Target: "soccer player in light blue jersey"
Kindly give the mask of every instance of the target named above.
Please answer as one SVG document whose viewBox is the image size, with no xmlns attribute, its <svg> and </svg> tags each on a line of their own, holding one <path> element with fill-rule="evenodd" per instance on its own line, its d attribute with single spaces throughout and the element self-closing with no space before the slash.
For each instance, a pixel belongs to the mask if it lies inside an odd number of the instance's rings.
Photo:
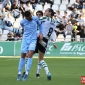
<svg viewBox="0 0 85 85">
<path fill-rule="evenodd" d="M 30 11 L 26 11 L 24 15 L 25 15 L 25 19 L 23 19 L 20 23 L 23 29 L 23 35 L 21 47 L 21 57 L 19 63 L 18 69 L 18 73 L 17 80 L 19 81 L 21 79 L 21 75 L 22 71 L 25 61 L 25 57 L 27 57 L 28 58 L 26 71 L 24 77 L 23 76 L 23 81 L 27 80 L 28 74 L 30 70 L 32 63 L 32 56 L 33 56 L 36 45 L 37 37 L 37 23 L 39 26 L 40 30 L 39 39 L 42 40 L 43 39 L 42 32 L 42 26 L 38 18 L 35 16 L 32 17 L 31 12 Z"/>
</svg>

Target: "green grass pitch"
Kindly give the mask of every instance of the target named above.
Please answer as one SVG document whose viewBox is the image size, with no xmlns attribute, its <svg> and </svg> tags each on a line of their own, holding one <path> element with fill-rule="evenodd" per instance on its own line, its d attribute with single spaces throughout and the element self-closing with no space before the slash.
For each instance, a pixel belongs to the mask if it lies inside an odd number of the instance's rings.
<svg viewBox="0 0 85 85">
<path fill-rule="evenodd" d="M 47 63 L 49 67 L 50 71 L 52 75 L 52 79 L 51 81 L 47 81 L 47 78 L 45 72 L 43 68 L 41 70 L 41 74 L 39 79 L 35 78 L 37 64 L 37 60 L 39 59 L 35 58 L 33 59 L 33 63 L 30 71 L 29 76 L 27 81 L 19 81 L 15 80 L 17 79 L 18 66 L 19 58 L 0 58 L 0 85 L 82 85 L 81 82 L 81 76 L 85 76 L 85 58 L 45 58 L 45 60 Z"/>
</svg>

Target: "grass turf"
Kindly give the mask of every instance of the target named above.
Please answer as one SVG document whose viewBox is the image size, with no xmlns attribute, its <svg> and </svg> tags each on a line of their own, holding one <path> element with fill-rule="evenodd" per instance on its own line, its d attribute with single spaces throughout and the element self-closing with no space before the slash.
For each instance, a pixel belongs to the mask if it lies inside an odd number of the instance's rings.
<svg viewBox="0 0 85 85">
<path fill-rule="evenodd" d="M 41 77 L 39 79 L 35 78 L 37 63 L 37 59 L 33 59 L 33 63 L 31 68 L 29 76 L 27 81 L 19 81 L 15 80 L 17 79 L 17 73 L 19 58 L 0 58 L 0 85 L 82 85 L 81 82 L 81 76 L 85 76 L 85 58 L 79 59 L 75 58 L 73 59 L 69 58 L 71 59 L 67 58 L 60 58 L 52 59 L 54 58 L 45 59 L 45 60 L 47 63 L 49 67 L 50 71 L 52 75 L 52 79 L 51 81 L 47 81 L 46 75 L 44 70 L 43 69 L 42 67 L 41 71 L 41 75 L 40 75 Z"/>
</svg>

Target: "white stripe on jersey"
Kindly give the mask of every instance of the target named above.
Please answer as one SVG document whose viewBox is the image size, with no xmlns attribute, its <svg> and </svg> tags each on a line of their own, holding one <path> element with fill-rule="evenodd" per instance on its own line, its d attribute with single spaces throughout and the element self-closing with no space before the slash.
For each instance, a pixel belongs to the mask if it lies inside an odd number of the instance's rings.
<svg viewBox="0 0 85 85">
<path fill-rule="evenodd" d="M 41 18 L 40 19 L 42 23 L 42 29 L 43 27 L 42 32 L 44 37 L 50 39 L 52 33 L 56 28 L 55 20 L 53 18 L 45 17 L 45 16 Z"/>
</svg>

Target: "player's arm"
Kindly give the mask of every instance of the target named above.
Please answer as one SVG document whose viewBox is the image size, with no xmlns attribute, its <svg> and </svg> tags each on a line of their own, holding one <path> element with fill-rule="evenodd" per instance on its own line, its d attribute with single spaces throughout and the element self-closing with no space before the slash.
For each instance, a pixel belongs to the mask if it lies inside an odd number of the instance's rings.
<svg viewBox="0 0 85 85">
<path fill-rule="evenodd" d="M 14 33 L 23 34 L 24 31 L 23 26 L 23 19 L 20 23 L 20 27 L 19 28 L 11 27 L 6 27 L 6 29 L 13 32 Z"/>
<path fill-rule="evenodd" d="M 53 31 L 50 38 L 53 43 L 54 48 L 56 49 L 57 48 L 56 43 L 56 35 L 55 31 Z"/>
<path fill-rule="evenodd" d="M 24 32 L 24 30 L 23 19 L 20 23 L 20 25 L 22 29 L 21 28 L 22 31 L 22 35 Z"/>
<path fill-rule="evenodd" d="M 39 29 L 39 33 L 40 31 L 39 36 L 40 40 L 44 39 L 43 38 L 42 30 L 42 26 L 41 22 L 37 16 L 37 22 Z"/>
<path fill-rule="evenodd" d="M 23 30 L 23 29 L 11 27 L 6 26 L 5 21 L 6 20 L 3 20 L 2 27 L 3 30 L 7 30 L 12 32 L 15 33 L 22 34 Z"/>
<path fill-rule="evenodd" d="M 53 43 L 54 48 L 57 48 L 56 44 L 56 40 L 57 38 L 56 34 L 55 29 L 57 31 L 59 29 L 56 29 L 56 27 L 61 23 L 59 22 L 54 20 L 55 28 L 54 32 L 53 30 L 51 37 L 51 39 Z"/>
<path fill-rule="evenodd" d="M 53 41 L 53 46 L 56 50 L 57 47 L 55 41 Z"/>
</svg>

